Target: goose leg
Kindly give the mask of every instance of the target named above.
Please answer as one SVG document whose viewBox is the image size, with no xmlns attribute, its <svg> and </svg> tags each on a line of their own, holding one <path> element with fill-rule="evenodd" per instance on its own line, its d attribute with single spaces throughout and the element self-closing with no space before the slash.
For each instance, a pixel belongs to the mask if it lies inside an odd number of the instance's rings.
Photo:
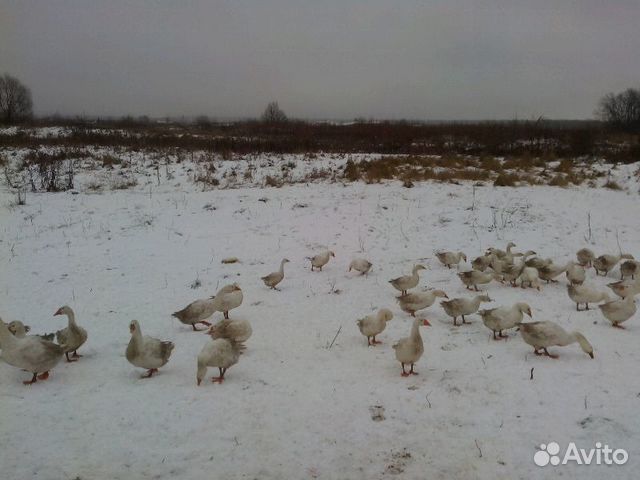
<svg viewBox="0 0 640 480">
<path fill-rule="evenodd" d="M 613 326 L 613 327 L 621 329 L 625 329 L 625 327 L 617 323 L 615 323 L 611 325 Z"/>
<path fill-rule="evenodd" d="M 224 312 L 224 317 L 225 319 L 229 319 L 229 312 L 227 311 Z"/>
<path fill-rule="evenodd" d="M 69 352 L 65 352 L 65 355 L 67 362 L 71 363 L 72 362 L 77 361 L 77 359 L 73 358 L 75 359 L 70 359 L 69 356 Z"/>
<path fill-rule="evenodd" d="M 558 358 L 558 355 L 553 355 L 549 353 L 546 347 L 543 347 L 543 350 L 546 355 L 551 358 L 556 359 Z"/>
<path fill-rule="evenodd" d="M 192 324 L 193 331 L 200 331 L 200 329 L 196 328 L 195 324 Z"/>
<path fill-rule="evenodd" d="M 73 358 L 81 358 L 82 356 L 77 353 L 77 350 L 74 350 L 72 357 Z"/>
<path fill-rule="evenodd" d="M 410 371 L 409 373 L 413 375 L 418 375 L 419 373 L 414 371 L 414 365 L 412 362 L 411 366 Z"/>
<path fill-rule="evenodd" d="M 36 377 L 40 380 L 47 380 L 49 376 L 49 372 L 47 371 L 44 372 Z"/>
<path fill-rule="evenodd" d="M 539 351 L 539 348 L 534 348 L 534 351 L 535 355 L 540 356 L 544 354 Z"/>
<path fill-rule="evenodd" d="M 462 315 L 462 322 L 463 324 L 472 323 L 470 322 L 466 322 L 465 317 L 466 316 Z"/>
<path fill-rule="evenodd" d="M 149 369 L 146 374 L 141 376 L 141 378 L 148 378 L 152 377 L 153 373 L 157 372 L 159 370 L 156 368 L 151 368 L 153 369 Z"/>
<path fill-rule="evenodd" d="M 198 323 L 200 323 L 207 326 L 211 326 L 211 323 L 207 321 L 203 320 Z"/>
<path fill-rule="evenodd" d="M 23 384 L 26 385 L 30 385 L 37 382 L 37 373 L 34 373 L 32 379 L 29 381 L 23 381 Z"/>
<path fill-rule="evenodd" d="M 222 383 L 224 380 L 224 375 L 226 371 L 226 368 L 217 367 L 219 368 L 220 375 L 217 377 L 212 377 L 212 379 L 211 379 L 213 383 Z"/>
<path fill-rule="evenodd" d="M 402 368 L 402 372 L 401 376 L 404 377 L 406 377 L 410 375 L 410 373 L 407 373 L 405 370 L 405 364 L 401 362 Z"/>
<path fill-rule="evenodd" d="M 457 326 L 457 321 L 456 323 L 457 317 L 453 317 L 453 325 L 456 326 Z"/>
<path fill-rule="evenodd" d="M 375 335 L 374 334 L 372 341 L 373 346 L 378 345 L 376 344 L 381 344 L 384 342 L 378 341 L 375 339 Z"/>
</svg>

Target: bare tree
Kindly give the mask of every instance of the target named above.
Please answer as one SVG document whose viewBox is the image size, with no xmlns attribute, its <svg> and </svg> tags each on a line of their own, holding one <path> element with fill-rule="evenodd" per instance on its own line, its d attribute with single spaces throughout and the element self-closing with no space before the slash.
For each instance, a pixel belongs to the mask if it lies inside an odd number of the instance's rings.
<svg viewBox="0 0 640 480">
<path fill-rule="evenodd" d="M 288 120 L 286 114 L 282 111 L 278 105 L 278 103 L 274 101 L 269 103 L 261 116 L 261 120 L 266 123 L 283 123 Z"/>
<path fill-rule="evenodd" d="M 616 128 L 627 131 L 640 131 L 640 90 L 630 88 L 618 94 L 610 93 L 601 98 L 598 109 L 596 113 L 601 119 Z"/>
<path fill-rule="evenodd" d="M 32 115 L 32 99 L 30 90 L 16 78 L 6 73 L 4 76 L 0 76 L 0 121 L 8 124 L 30 118 Z"/>
</svg>

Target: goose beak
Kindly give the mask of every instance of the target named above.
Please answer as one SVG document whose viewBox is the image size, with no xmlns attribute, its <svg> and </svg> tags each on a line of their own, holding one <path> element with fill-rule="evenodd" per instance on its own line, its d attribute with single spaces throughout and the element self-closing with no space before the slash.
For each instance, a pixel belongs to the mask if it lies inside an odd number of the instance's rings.
<svg viewBox="0 0 640 480">
<path fill-rule="evenodd" d="M 425 318 L 423 321 L 423 326 L 431 326 L 430 322 Z"/>
<path fill-rule="evenodd" d="M 30 332 L 31 328 L 30 326 L 26 325 L 25 326 L 25 331 L 26 333 Z"/>
<path fill-rule="evenodd" d="M 447 294 L 446 295 L 445 293 L 444 298 L 449 299 L 449 298 Z"/>
<path fill-rule="evenodd" d="M 197 386 L 200 386 L 201 382 L 201 379 L 197 379 Z"/>
<path fill-rule="evenodd" d="M 61 308 L 57 310 L 54 314 L 54 316 L 61 315 L 63 314 L 61 313 L 63 313 Z"/>
<path fill-rule="evenodd" d="M 592 358 L 590 359 L 594 359 L 594 356 L 593 352 L 589 352 L 588 355 Z"/>
</svg>

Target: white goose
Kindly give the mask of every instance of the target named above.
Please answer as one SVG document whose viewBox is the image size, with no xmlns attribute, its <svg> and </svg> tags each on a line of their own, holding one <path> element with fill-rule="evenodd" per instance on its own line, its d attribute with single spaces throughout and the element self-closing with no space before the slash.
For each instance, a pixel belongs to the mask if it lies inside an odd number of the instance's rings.
<svg viewBox="0 0 640 480">
<path fill-rule="evenodd" d="M 239 319 L 232 320 L 224 319 L 211 326 L 207 332 L 213 339 L 223 338 L 227 338 L 238 343 L 246 342 L 252 336 L 252 328 L 250 324 L 247 320 Z"/>
<path fill-rule="evenodd" d="M 467 323 L 465 319 L 465 315 L 470 315 L 477 312 L 482 302 L 490 302 L 493 300 L 487 295 L 478 295 L 470 299 L 464 298 L 456 298 L 446 301 L 439 302 L 448 316 L 452 317 L 454 326 L 458 326 L 456 322 L 458 316 L 462 316 L 462 324 Z"/>
<path fill-rule="evenodd" d="M 77 353 L 77 349 L 81 347 L 86 341 L 88 337 L 87 331 L 76 323 L 74 311 L 68 306 L 63 306 L 57 310 L 54 316 L 61 315 L 66 315 L 68 318 L 68 327 L 56 332 L 56 339 L 59 345 L 64 345 L 64 351 L 67 362 L 77 361 L 82 356 Z M 69 358 L 69 353 L 73 352 L 72 359 Z"/>
<path fill-rule="evenodd" d="M 465 263 L 467 260 L 467 256 L 462 252 L 458 252 L 444 251 L 442 252 L 438 252 L 435 254 L 439 261 L 445 266 L 450 269 L 452 265 L 458 265 L 462 259 Z"/>
<path fill-rule="evenodd" d="M 540 285 L 538 270 L 533 267 L 524 267 L 517 279 L 520 283 L 521 288 L 525 289 L 525 282 L 531 288 L 536 288 L 539 292 L 541 289 L 541 283 Z"/>
<path fill-rule="evenodd" d="M 126 349 L 125 356 L 132 365 L 149 370 L 141 378 L 149 378 L 163 366 L 168 362 L 175 345 L 169 341 L 162 341 L 152 337 L 142 335 L 138 320 L 131 320 L 130 327 L 131 339 Z"/>
<path fill-rule="evenodd" d="M 204 345 L 197 358 L 197 385 L 199 386 L 206 375 L 207 367 L 217 367 L 219 370 L 219 377 L 212 377 L 212 382 L 217 383 L 222 383 L 227 369 L 237 363 L 243 348 L 242 344 L 226 338 L 219 338 L 208 342 Z"/>
<path fill-rule="evenodd" d="M 385 308 L 382 308 L 375 314 L 364 317 L 356 321 L 360 331 L 363 335 L 367 337 L 368 346 L 374 346 L 383 342 L 377 341 L 375 337 L 383 331 L 386 327 L 386 323 L 392 319 L 393 315 L 391 311 Z"/>
<path fill-rule="evenodd" d="M 307 258 L 311 261 L 311 269 L 313 271 L 315 267 L 322 271 L 322 267 L 328 263 L 331 257 L 336 257 L 333 251 L 328 250 Z"/>
<path fill-rule="evenodd" d="M 417 317 L 413 322 L 409 337 L 402 338 L 397 343 L 393 345 L 395 351 L 396 359 L 402 364 L 402 376 L 417 375 L 418 373 L 414 371 L 414 364 L 420 359 L 424 352 L 424 345 L 419 330 L 422 321 Z M 406 363 L 410 365 L 410 370 L 407 374 L 405 368 Z"/>
<path fill-rule="evenodd" d="M 402 295 L 406 295 L 408 290 L 417 286 L 419 282 L 419 278 L 418 271 L 427 269 L 422 265 L 418 264 L 413 267 L 411 275 L 402 276 L 391 280 L 389 282 L 393 287 L 400 291 Z"/>
<path fill-rule="evenodd" d="M 583 266 L 575 262 L 570 262 L 570 263 L 566 271 L 566 276 L 568 280 L 571 284 L 578 285 L 582 285 L 586 278 L 586 272 Z"/>
<path fill-rule="evenodd" d="M 595 259 L 595 255 L 593 251 L 587 248 L 582 248 L 575 254 L 579 264 L 586 267 L 591 267 L 594 259 Z"/>
<path fill-rule="evenodd" d="M 285 258 L 281 261 L 279 270 L 271 273 L 261 278 L 261 279 L 267 287 L 277 290 L 277 286 L 284 278 L 284 264 L 289 262 L 289 260 Z"/>
<path fill-rule="evenodd" d="M 359 272 L 363 275 L 366 275 L 372 267 L 372 263 L 365 259 L 361 258 L 357 258 L 352 260 L 349 266 L 348 271 L 349 273 L 352 269 Z"/>
<path fill-rule="evenodd" d="M 191 325 L 194 331 L 198 331 L 196 324 L 201 323 L 207 326 L 212 325 L 206 319 L 212 316 L 216 310 L 216 304 L 213 297 L 206 299 L 199 299 L 191 303 L 181 310 L 172 313 L 172 316 L 176 318 L 185 325 Z"/>
<path fill-rule="evenodd" d="M 215 311 L 222 311 L 225 319 L 229 319 L 229 311 L 236 308 L 242 304 L 243 298 L 243 292 L 237 283 L 233 283 L 225 286 L 220 289 L 212 299 L 214 300 L 214 305 Z"/>
<path fill-rule="evenodd" d="M 436 298 L 449 298 L 445 292 L 441 290 L 428 290 L 428 291 L 412 293 L 403 296 L 397 297 L 401 309 L 405 312 L 411 314 L 414 318 L 416 312 L 430 307 L 435 302 Z"/>
<path fill-rule="evenodd" d="M 502 277 L 496 272 L 492 270 L 488 271 L 482 272 L 476 270 L 472 270 L 464 272 L 460 272 L 457 274 L 460 279 L 469 291 L 473 286 L 475 291 L 479 291 L 478 285 L 482 285 L 490 283 L 493 279 L 494 280 L 502 282 Z"/>
<path fill-rule="evenodd" d="M 555 346 L 566 346 L 578 342 L 582 350 L 594 359 L 593 347 L 581 333 L 577 332 L 573 332 L 569 333 L 556 323 L 548 321 L 520 323 L 520 333 L 526 344 L 533 346 L 535 355 L 546 355 L 552 358 L 558 358 L 558 356 L 550 354 L 547 350 L 548 347 Z M 540 352 L 541 349 L 544 353 Z"/>
<path fill-rule="evenodd" d="M 632 296 L 640 293 L 640 277 L 639 279 L 631 280 L 626 279 L 626 280 L 610 283 L 607 285 L 618 297 L 624 298 L 631 295 Z"/>
<path fill-rule="evenodd" d="M 513 328 L 520 325 L 523 319 L 523 314 L 527 314 L 530 318 L 532 315 L 531 309 L 528 304 L 520 302 L 510 307 L 500 307 L 492 309 L 480 310 L 477 312 L 482 318 L 484 325 L 492 331 L 494 340 L 498 340 L 507 337 L 502 334 L 503 330 Z M 495 336 L 498 332 L 498 337 Z"/>
<path fill-rule="evenodd" d="M 623 299 L 607 302 L 598 306 L 604 316 L 611 322 L 613 327 L 624 328 L 621 324 L 636 314 L 637 309 L 634 297 L 632 296 L 628 296 Z"/>
<path fill-rule="evenodd" d="M 32 335 L 21 337 L 14 336 L 10 331 L 5 323 L 0 318 L 0 348 L 2 351 L 0 355 L 0 359 L 12 366 L 31 372 L 34 375 L 30 381 L 24 381 L 23 384 L 28 385 L 35 383 L 38 380 L 46 380 L 49 376 L 49 371 L 57 365 L 62 357 L 63 353 L 63 347 L 52 342 L 45 340 L 38 336 Z"/>
<path fill-rule="evenodd" d="M 593 266 L 596 271 L 597 276 L 598 274 L 599 276 L 601 271 L 605 277 L 618 263 L 622 259 L 628 259 L 633 260 L 633 256 L 629 254 L 612 255 L 606 254 L 598 257 L 593 261 Z"/>
<path fill-rule="evenodd" d="M 589 303 L 596 303 L 608 301 L 610 299 L 608 294 L 597 290 L 588 285 L 574 285 L 570 284 L 567 288 L 568 295 L 572 301 L 576 303 L 576 310 L 580 312 L 580 304 L 585 304 L 585 309 L 589 311 Z"/>
<path fill-rule="evenodd" d="M 636 278 L 635 277 L 640 271 L 640 262 L 633 260 L 627 260 L 620 265 L 621 279 L 622 281 L 626 277 L 630 276 L 632 280 Z"/>
</svg>

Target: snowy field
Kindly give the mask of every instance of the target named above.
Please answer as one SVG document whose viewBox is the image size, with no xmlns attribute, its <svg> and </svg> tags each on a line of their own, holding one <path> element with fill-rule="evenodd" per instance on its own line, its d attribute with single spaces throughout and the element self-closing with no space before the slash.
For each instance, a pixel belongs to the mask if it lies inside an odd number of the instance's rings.
<svg viewBox="0 0 640 480">
<path fill-rule="evenodd" d="M 52 314 L 67 303 L 90 334 L 79 363 L 59 363 L 48 381 L 22 386 L 29 374 L 0 363 L 0 462 L 5 479 L 352 479 L 583 478 L 636 478 L 640 462 L 640 376 L 640 318 L 629 319 L 626 330 L 614 329 L 597 309 L 578 313 L 566 293 L 565 278 L 537 292 L 493 283 L 485 288 L 494 301 L 484 308 L 522 301 L 530 303 L 534 320 L 552 320 L 583 333 L 596 348 L 593 361 L 575 345 L 553 349 L 559 360 L 535 356 L 514 330 L 507 341 L 496 342 L 476 315 L 470 325 L 455 327 L 437 304 L 422 313 L 433 325 L 421 328 L 426 351 L 416 368 L 420 375 L 402 379 L 391 344 L 409 333 L 412 318 L 399 309 L 389 279 L 409 272 L 416 261 L 428 265 L 419 287 L 444 289 L 450 297 L 469 295 L 453 271 L 442 267 L 433 255 L 437 249 L 463 250 L 472 259 L 490 246 L 504 247 L 508 240 L 564 264 L 586 245 L 598 254 L 625 251 L 640 256 L 640 208 L 637 191 L 551 187 L 491 188 L 425 183 L 408 190 L 396 183 L 385 185 L 302 184 L 275 189 L 242 188 L 201 192 L 185 182 L 159 190 L 142 185 L 132 190 L 27 195 L 27 206 L 9 206 L 14 197 L 5 189 L 0 195 L 0 311 L 3 321 L 22 320 L 38 333 L 54 331 L 66 325 L 66 319 Z M 208 382 L 196 387 L 196 356 L 209 337 L 181 324 L 169 315 L 193 300 L 213 295 L 220 286 L 237 281 L 244 291 L 244 302 L 230 317 L 248 319 L 254 328 L 246 352 L 228 372 L 222 386 Z M 598 441 L 630 452 L 625 466 L 536 466 L 532 458 L 541 444 L 553 441 L 589 449 Z M 124 358 L 131 319 L 139 320 L 144 333 L 176 343 L 170 363 L 148 380 Z M 384 344 L 369 349 L 354 321 L 384 306 L 396 315 L 379 338 Z M 276 269 L 283 256 L 290 260 L 280 292 L 267 289 L 258 278 Z M 305 257 L 326 246 L 337 254 L 322 272 L 311 272 Z M 375 263 L 367 278 L 346 273 L 350 260 L 360 255 Z M 588 280 L 602 287 L 620 276 L 617 268 L 605 279 L 590 271 Z M 236 255 L 241 263 L 224 265 L 220 259 Z M 591 242 L 586 242 L 588 212 L 591 217 Z"/>
</svg>

